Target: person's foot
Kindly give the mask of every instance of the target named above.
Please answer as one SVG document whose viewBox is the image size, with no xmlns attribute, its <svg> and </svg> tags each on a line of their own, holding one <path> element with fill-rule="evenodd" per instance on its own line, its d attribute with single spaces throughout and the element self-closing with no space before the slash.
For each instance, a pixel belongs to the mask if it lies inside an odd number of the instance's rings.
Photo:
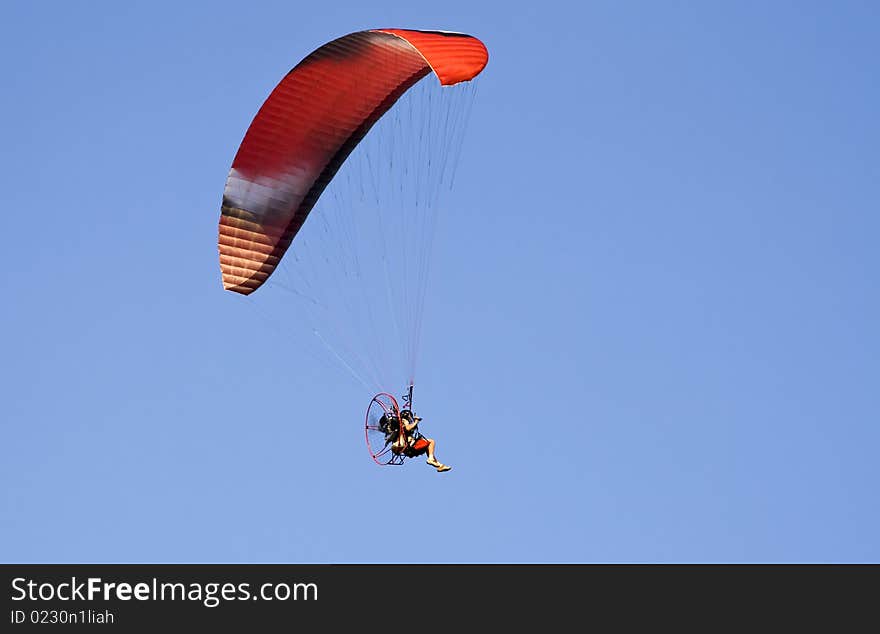
<svg viewBox="0 0 880 634">
<path fill-rule="evenodd" d="M 442 472 L 446 471 L 451 470 L 452 467 L 448 465 L 442 464 L 440 464 L 440 465 L 436 467 L 437 472 Z"/>
<path fill-rule="evenodd" d="M 443 465 L 440 462 L 433 458 L 430 458 L 426 460 L 427 464 L 435 467 L 438 468 Z"/>
</svg>

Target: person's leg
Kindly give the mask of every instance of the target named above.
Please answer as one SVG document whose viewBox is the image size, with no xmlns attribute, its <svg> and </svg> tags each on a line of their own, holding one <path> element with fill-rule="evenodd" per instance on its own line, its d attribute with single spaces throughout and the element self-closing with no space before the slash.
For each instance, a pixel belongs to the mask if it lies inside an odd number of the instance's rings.
<svg viewBox="0 0 880 634">
<path fill-rule="evenodd" d="M 426 439 L 428 444 L 427 449 L 428 462 L 437 462 L 434 455 L 435 445 L 435 441 L 431 438 Z"/>
<path fill-rule="evenodd" d="M 440 463 L 436 459 L 434 453 L 436 444 L 434 440 L 430 438 L 423 438 L 427 443 L 427 463 L 431 465 L 437 467 Z"/>
<path fill-rule="evenodd" d="M 443 464 L 436 460 L 435 453 L 435 441 L 432 439 L 426 439 L 428 443 L 428 447 L 427 451 L 428 455 L 427 464 L 435 467 L 439 471 L 446 471 L 451 469 L 451 467 Z"/>
</svg>

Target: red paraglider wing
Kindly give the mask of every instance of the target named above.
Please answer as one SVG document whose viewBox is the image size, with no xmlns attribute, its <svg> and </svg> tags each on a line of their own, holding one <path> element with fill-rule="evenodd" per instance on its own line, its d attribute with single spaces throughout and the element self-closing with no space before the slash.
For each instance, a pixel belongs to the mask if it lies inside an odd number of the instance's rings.
<svg viewBox="0 0 880 634">
<path fill-rule="evenodd" d="M 323 45 L 303 60 L 276 86 L 253 120 L 236 155 L 226 182 L 221 212 L 218 246 L 224 288 L 247 295 L 257 289 L 271 275 L 317 200 L 344 161 L 369 130 L 406 90 L 433 70 L 443 86 L 473 79 L 485 66 L 489 58 L 485 46 L 474 37 L 456 33 L 389 29 L 357 32 Z"/>
</svg>

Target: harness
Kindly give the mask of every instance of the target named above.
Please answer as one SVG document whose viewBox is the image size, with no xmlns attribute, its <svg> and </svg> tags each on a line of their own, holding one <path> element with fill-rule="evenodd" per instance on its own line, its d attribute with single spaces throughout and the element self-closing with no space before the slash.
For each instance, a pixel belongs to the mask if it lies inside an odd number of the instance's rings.
<svg viewBox="0 0 880 634">
<path fill-rule="evenodd" d="M 416 426 L 408 432 L 402 432 L 406 438 L 406 445 L 403 453 L 409 457 L 413 457 L 419 454 L 414 450 L 414 446 L 423 436 L 418 427 L 418 422 Z M 409 423 L 414 422 L 413 414 L 408 409 L 401 413 L 401 418 L 406 419 Z M 407 412 L 409 416 L 404 415 Z"/>
<path fill-rule="evenodd" d="M 404 408 L 399 413 L 386 411 L 379 420 L 379 426 L 384 435 L 385 448 L 393 444 L 403 435 L 404 448 L 401 453 L 408 457 L 413 457 L 423 452 L 424 450 L 418 452 L 413 448 L 416 443 L 424 437 L 418 428 L 418 424 L 408 432 L 404 431 L 404 420 L 409 423 L 415 422 L 415 417 L 411 409 L 412 403 L 413 385 L 409 384 L 407 393 L 403 395 Z"/>
<path fill-rule="evenodd" d="M 385 444 L 386 446 L 394 443 L 403 434 L 405 442 L 404 449 L 402 453 L 408 457 L 412 457 L 417 455 L 413 447 L 423 436 L 417 426 L 408 432 L 404 431 L 401 418 L 409 418 L 403 415 L 400 419 L 396 416 L 387 414 L 382 416 L 379 422 L 380 427 L 385 435 Z M 408 420 L 411 422 L 412 418 Z"/>
</svg>

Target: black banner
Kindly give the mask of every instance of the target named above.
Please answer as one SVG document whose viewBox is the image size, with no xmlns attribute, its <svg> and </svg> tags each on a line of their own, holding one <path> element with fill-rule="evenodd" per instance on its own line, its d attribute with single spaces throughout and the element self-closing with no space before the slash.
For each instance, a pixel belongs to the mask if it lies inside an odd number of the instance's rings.
<svg viewBox="0 0 880 634">
<path fill-rule="evenodd" d="M 636 622 L 679 622 L 705 613 L 714 625 L 735 621 L 767 624 L 772 619 L 791 623 L 791 619 L 832 617 L 838 625 L 873 604 L 878 584 L 878 567 L 870 565 L 820 565 L 434 564 L 388 565 L 228 564 L 2 564 L 5 632 L 36 626 L 99 627 L 128 631 L 136 629 L 194 627 L 251 628 L 256 626 L 361 627 L 369 631 L 423 625 L 432 629 L 463 625 L 476 618 L 517 627 L 525 618 L 558 623 L 612 622 L 618 626 Z M 760 615 L 760 621 L 751 621 L 745 615 Z"/>
</svg>

